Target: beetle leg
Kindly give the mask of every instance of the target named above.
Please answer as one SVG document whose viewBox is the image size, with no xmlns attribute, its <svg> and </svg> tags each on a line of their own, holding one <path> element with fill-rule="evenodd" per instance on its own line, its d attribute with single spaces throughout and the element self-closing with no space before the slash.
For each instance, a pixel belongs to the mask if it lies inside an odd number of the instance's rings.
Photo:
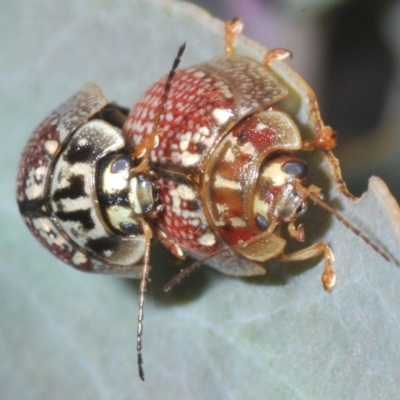
<svg viewBox="0 0 400 400">
<path fill-rule="evenodd" d="M 288 57 L 292 58 L 292 53 L 288 50 L 280 48 L 274 48 L 276 49 L 269 50 L 266 54 L 262 62 L 263 65 L 268 68 L 269 68 L 270 61 L 271 62 L 275 60 L 282 60 Z"/>
<path fill-rule="evenodd" d="M 315 139 L 311 140 L 306 140 L 302 142 L 302 150 L 313 150 L 316 148 L 323 150 L 330 150 L 335 147 L 336 143 L 336 138 L 337 134 L 332 128 L 328 126 L 324 126 L 316 135 Z"/>
<path fill-rule="evenodd" d="M 342 176 L 340 165 L 339 161 L 331 151 L 324 152 L 324 154 L 327 161 L 327 164 L 331 175 L 336 183 L 337 183 L 339 192 L 343 194 L 347 197 L 352 200 L 356 200 L 356 197 L 352 195 L 349 191 L 345 182 Z"/>
<path fill-rule="evenodd" d="M 282 261 L 300 261 L 305 260 L 319 256 L 323 255 L 325 260 L 325 264 L 321 278 L 322 283 L 325 291 L 330 292 L 334 287 L 336 282 L 336 278 L 335 271 L 333 265 L 334 260 L 334 256 L 329 246 L 326 242 L 320 242 L 312 245 L 304 249 L 286 255 L 284 254 L 279 255 L 277 258 Z"/>
<path fill-rule="evenodd" d="M 289 226 L 288 224 L 288 229 L 290 236 L 299 241 L 304 241 L 305 239 L 305 234 L 303 224 L 298 225 L 298 227 L 295 226 L 294 221 L 290 221 Z"/>
<path fill-rule="evenodd" d="M 234 43 L 237 36 L 241 33 L 243 29 L 243 25 L 242 21 L 238 18 L 233 18 L 235 19 L 230 20 L 225 23 L 225 50 L 228 55 L 230 55 L 234 54 L 235 50 L 235 43 Z"/>
</svg>

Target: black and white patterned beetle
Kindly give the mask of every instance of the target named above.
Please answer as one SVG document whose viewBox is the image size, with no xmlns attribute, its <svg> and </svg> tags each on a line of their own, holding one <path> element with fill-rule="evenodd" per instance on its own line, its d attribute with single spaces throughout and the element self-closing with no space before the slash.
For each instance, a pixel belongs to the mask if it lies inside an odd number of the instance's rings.
<svg viewBox="0 0 400 400">
<path fill-rule="evenodd" d="M 54 111 L 33 133 L 22 155 L 19 170 L 17 196 L 20 211 L 28 227 L 40 242 L 63 261 L 80 270 L 139 278 L 142 274 L 143 266 L 138 264 L 145 254 L 146 240 L 143 230 L 143 218 L 147 213 L 156 212 L 156 192 L 150 176 L 136 173 L 131 149 L 126 144 L 120 129 L 128 111 L 109 103 L 95 84 L 88 84 Z"/>
<path fill-rule="evenodd" d="M 158 128 L 175 72 L 185 48 L 182 44 L 171 69 L 151 128 L 154 133 L 151 140 L 144 140 L 140 155 L 127 141 L 122 129 L 129 110 L 108 102 L 96 84 L 88 84 L 55 110 L 32 134 L 21 157 L 17 180 L 17 199 L 21 215 L 34 236 L 57 257 L 77 269 L 85 271 L 140 279 L 137 348 L 139 375 L 144 380 L 142 349 L 144 296 L 149 272 L 150 247 L 153 231 L 149 221 L 157 216 L 163 207 L 158 200 L 157 176 L 149 165 L 150 152 L 156 144 Z M 180 248 L 166 237 L 159 235 L 161 242 L 177 256 L 184 257 Z"/>
</svg>

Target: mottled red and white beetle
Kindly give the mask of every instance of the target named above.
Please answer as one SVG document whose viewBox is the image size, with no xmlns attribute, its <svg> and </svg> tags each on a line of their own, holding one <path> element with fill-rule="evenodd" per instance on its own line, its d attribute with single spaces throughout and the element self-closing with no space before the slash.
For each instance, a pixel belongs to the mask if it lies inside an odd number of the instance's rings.
<svg viewBox="0 0 400 400">
<path fill-rule="evenodd" d="M 345 192 L 339 168 L 330 150 L 335 144 L 335 135 L 331 128 L 324 126 L 320 118 L 316 98 L 306 84 L 314 120 L 314 139 L 303 140 L 300 128 L 291 114 L 289 87 L 270 69 L 270 64 L 289 55 L 288 51 L 277 49 L 268 52 L 262 63 L 234 53 L 234 39 L 241 32 L 242 24 L 236 19 L 226 23 L 226 53 L 222 56 L 191 68 L 176 71 L 184 46 L 180 50 L 169 76 L 154 84 L 128 114 L 128 110 L 108 103 L 96 85 L 90 83 L 57 109 L 34 131 L 23 153 L 19 168 L 17 194 L 20 211 L 27 225 L 38 240 L 60 259 L 80 270 L 141 278 L 137 342 L 139 373 L 143 380 L 142 338 L 144 294 L 149 271 L 149 254 L 151 238 L 155 235 L 177 258 L 191 255 L 200 260 L 181 273 L 166 286 L 166 291 L 204 262 L 225 273 L 236 276 L 254 276 L 266 274 L 263 263 L 273 258 L 294 262 L 322 255 L 325 260 L 322 282 L 325 290 L 330 291 L 335 286 L 334 257 L 328 243 L 320 242 L 290 254 L 284 254 L 286 243 L 280 233 L 281 226 L 287 225 L 290 236 L 299 241 L 305 240 L 303 225 L 295 225 L 297 218 L 305 212 L 308 198 L 330 212 L 388 260 L 387 255 L 323 201 L 320 189 L 313 185 L 306 187 L 307 164 L 294 151 L 321 149 L 331 161 L 332 176 Z"/>
</svg>

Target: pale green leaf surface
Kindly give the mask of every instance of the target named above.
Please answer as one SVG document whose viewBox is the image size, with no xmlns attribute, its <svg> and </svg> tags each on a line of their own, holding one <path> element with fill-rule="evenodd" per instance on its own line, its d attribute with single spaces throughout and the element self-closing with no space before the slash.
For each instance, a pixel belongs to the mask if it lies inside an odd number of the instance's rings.
<svg viewBox="0 0 400 400">
<path fill-rule="evenodd" d="M 380 399 L 397 398 L 400 378 L 400 290 L 400 268 L 384 260 L 344 226 L 311 207 L 305 229 L 309 242 L 327 240 L 335 252 L 338 278 L 337 289 L 330 295 L 323 291 L 319 280 L 323 262 L 314 260 L 300 264 L 284 265 L 272 261 L 265 278 L 246 280 L 229 278 L 205 267 L 169 296 L 162 293 L 162 286 L 174 272 L 166 252 L 157 247 L 145 312 L 144 349 L 146 382 L 142 384 L 137 375 L 135 345 L 137 302 L 137 282 L 84 274 L 64 266 L 38 244 L 25 227 L 19 215 L 14 197 L 15 177 L 19 155 L 31 131 L 50 111 L 88 81 L 95 81 L 109 98 L 125 105 L 133 104 L 149 85 L 167 72 L 179 45 L 187 40 L 188 48 L 183 61 L 184 66 L 209 59 L 223 51 L 222 25 L 197 8 L 179 3 L 150 1 L 86 1 L 33 1 L 29 3 L 4 1 L 0 6 L 0 86 L 1 94 L 0 223 L 2 227 L 0 239 L 0 399 L 355 399 Z M 344 200 L 331 187 L 330 196 L 333 204 L 376 242 L 399 259 L 399 211 L 379 179 L 372 178 L 369 193 L 355 206 Z M 240 52 L 260 57 L 263 50 L 249 40 L 242 39 L 238 47 Z"/>
</svg>

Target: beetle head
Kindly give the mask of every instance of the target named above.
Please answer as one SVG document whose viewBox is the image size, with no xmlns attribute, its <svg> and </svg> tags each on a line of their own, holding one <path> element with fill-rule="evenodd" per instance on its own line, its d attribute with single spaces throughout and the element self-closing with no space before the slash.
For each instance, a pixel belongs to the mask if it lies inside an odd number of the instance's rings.
<svg viewBox="0 0 400 400">
<path fill-rule="evenodd" d="M 99 202 L 102 206 L 103 215 L 108 224 L 111 229 L 123 235 L 136 235 L 142 233 L 141 219 L 157 210 L 157 192 L 152 175 L 137 174 L 132 163 L 132 158 L 128 155 L 122 155 L 114 154 L 104 158 L 99 162 L 98 173 L 100 184 L 98 190 Z"/>
<path fill-rule="evenodd" d="M 257 182 L 253 210 L 256 224 L 260 230 L 265 231 L 271 227 L 288 223 L 293 222 L 307 210 L 307 196 L 305 192 L 297 190 L 300 187 L 305 187 L 308 168 L 306 163 L 299 158 L 291 154 L 281 154 L 267 161 L 261 166 Z"/>
</svg>

